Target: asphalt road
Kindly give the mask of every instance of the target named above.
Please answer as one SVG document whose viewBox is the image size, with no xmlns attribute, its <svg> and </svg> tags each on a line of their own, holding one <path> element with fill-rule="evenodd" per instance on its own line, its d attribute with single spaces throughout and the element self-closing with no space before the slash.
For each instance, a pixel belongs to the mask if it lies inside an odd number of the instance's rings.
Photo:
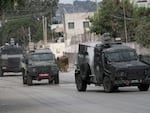
<svg viewBox="0 0 150 113">
<path fill-rule="evenodd" d="M 22 84 L 22 80 L 21 76 L 10 76 L 0 77 L 0 113 L 149 113 L 150 111 L 150 91 L 146 92 L 139 92 L 137 88 L 135 87 L 119 88 L 121 89 L 117 92 L 111 93 L 110 94 L 104 93 L 103 88 L 101 87 L 95 87 L 94 85 L 88 86 L 87 92 L 77 92 L 74 82 L 73 72 L 68 72 L 70 73 L 60 73 L 60 81 L 61 81 L 60 85 L 51 85 L 47 84 L 47 81 L 45 80 L 39 83 L 39 82 L 34 81 L 34 85 L 32 86 L 27 86 Z"/>
</svg>

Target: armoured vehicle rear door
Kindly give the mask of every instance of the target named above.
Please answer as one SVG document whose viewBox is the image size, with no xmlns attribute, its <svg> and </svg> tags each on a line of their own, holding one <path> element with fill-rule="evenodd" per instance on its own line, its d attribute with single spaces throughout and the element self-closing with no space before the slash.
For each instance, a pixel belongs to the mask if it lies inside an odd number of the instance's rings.
<svg viewBox="0 0 150 113">
<path fill-rule="evenodd" d="M 102 58 L 101 45 L 96 45 L 96 47 L 94 49 L 94 70 L 96 77 L 98 83 L 101 83 L 102 79 L 103 69 L 103 64 L 102 60 L 101 56 Z"/>
</svg>

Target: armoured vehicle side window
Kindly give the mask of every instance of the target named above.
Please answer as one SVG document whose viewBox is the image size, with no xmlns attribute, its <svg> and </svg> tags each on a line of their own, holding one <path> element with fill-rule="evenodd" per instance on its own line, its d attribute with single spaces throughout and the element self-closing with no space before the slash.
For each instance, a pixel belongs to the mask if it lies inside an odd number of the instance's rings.
<svg viewBox="0 0 150 113">
<path fill-rule="evenodd" d="M 79 54 L 83 54 L 82 55 L 87 51 L 87 47 L 84 45 L 80 45 L 79 48 Z"/>
</svg>

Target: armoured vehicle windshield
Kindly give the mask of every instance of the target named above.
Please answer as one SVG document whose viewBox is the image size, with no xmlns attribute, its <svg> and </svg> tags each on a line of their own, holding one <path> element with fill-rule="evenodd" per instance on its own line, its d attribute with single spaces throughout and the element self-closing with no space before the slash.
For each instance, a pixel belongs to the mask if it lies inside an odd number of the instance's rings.
<svg viewBox="0 0 150 113">
<path fill-rule="evenodd" d="M 52 60 L 53 62 L 54 58 L 54 55 L 50 53 L 39 53 L 41 54 L 37 53 L 39 54 L 32 54 L 31 58 L 33 62 L 34 61 L 47 61 Z"/>
<path fill-rule="evenodd" d="M 137 60 L 137 55 L 135 51 L 118 51 L 116 52 L 112 52 L 106 53 L 106 57 L 108 61 L 113 62 L 121 62 L 128 61 Z"/>
<path fill-rule="evenodd" d="M 22 48 L 17 47 L 19 48 L 15 47 L 11 47 L 3 49 L 1 54 L 13 55 L 16 54 L 23 54 L 23 52 Z"/>
</svg>

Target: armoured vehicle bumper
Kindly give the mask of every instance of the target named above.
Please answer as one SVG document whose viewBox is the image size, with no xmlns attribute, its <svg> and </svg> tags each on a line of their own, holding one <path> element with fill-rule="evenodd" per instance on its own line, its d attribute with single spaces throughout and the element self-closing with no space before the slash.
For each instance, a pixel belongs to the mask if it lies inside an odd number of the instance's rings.
<svg viewBox="0 0 150 113">
<path fill-rule="evenodd" d="M 138 86 L 140 84 L 150 84 L 150 78 L 146 78 L 148 79 L 140 80 L 115 80 L 114 82 L 114 86 Z"/>
<path fill-rule="evenodd" d="M 1 70 L 4 72 L 22 72 L 22 68 L 14 67 L 1 67 Z"/>
<path fill-rule="evenodd" d="M 59 70 L 52 70 L 52 67 L 48 66 L 41 66 L 39 67 L 31 68 L 28 73 L 29 76 L 32 76 L 32 78 L 37 80 L 48 79 L 52 79 L 56 76 L 57 76 L 59 72 L 57 71 Z"/>
</svg>

